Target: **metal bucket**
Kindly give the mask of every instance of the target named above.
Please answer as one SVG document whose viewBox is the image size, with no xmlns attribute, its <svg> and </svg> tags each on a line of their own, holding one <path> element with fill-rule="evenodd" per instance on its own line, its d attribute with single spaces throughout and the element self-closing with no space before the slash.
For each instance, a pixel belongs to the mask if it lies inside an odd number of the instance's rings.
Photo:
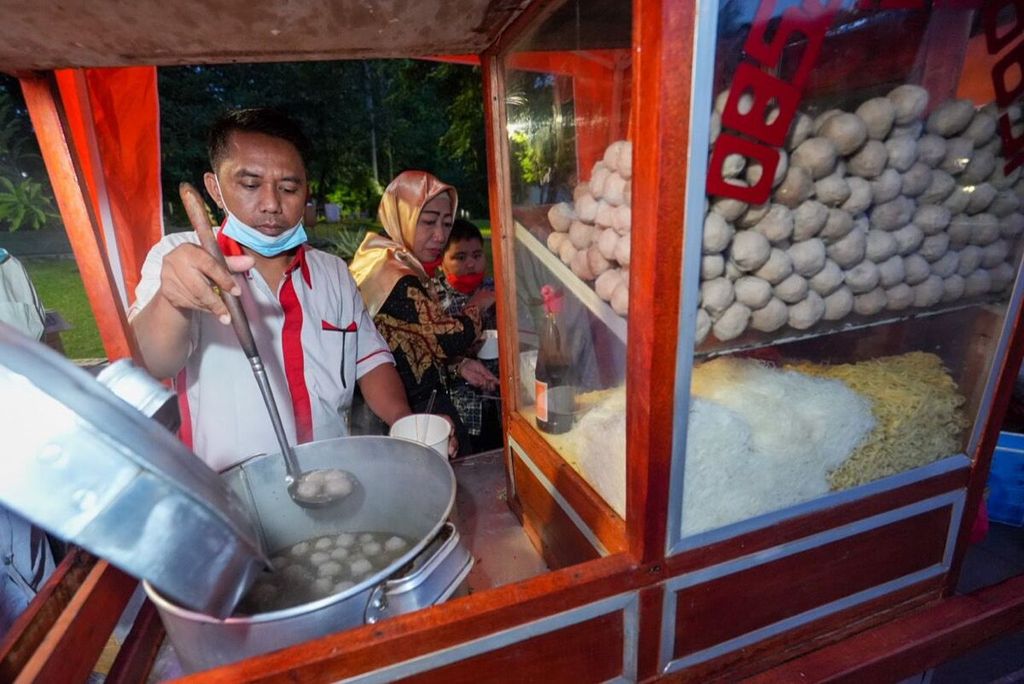
<svg viewBox="0 0 1024 684">
<path fill-rule="evenodd" d="M 285 610 L 219 619 L 176 606 L 144 582 L 146 592 L 155 604 L 183 666 L 190 672 L 232 662 L 403 612 L 443 601 L 459 586 L 473 562 L 447 519 L 455 498 L 455 477 L 447 461 L 425 446 L 399 439 L 366 436 L 340 438 L 302 445 L 294 450 L 303 469 L 341 468 L 354 474 L 360 483 L 354 492 L 338 504 L 320 509 L 299 508 L 285 490 L 283 461 L 279 454 L 255 456 L 222 474 L 249 510 L 266 549 L 272 551 L 315 537 L 343 532 L 386 532 L 410 539 L 410 549 L 391 564 L 346 591 Z"/>
</svg>

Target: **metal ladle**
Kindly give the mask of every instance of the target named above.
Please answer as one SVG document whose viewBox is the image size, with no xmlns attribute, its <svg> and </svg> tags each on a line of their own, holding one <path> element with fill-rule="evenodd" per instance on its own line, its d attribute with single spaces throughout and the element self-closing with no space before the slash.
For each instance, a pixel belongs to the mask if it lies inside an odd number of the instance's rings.
<svg viewBox="0 0 1024 684">
<path fill-rule="evenodd" d="M 287 475 L 285 479 L 290 497 L 301 506 L 315 508 L 326 506 L 337 502 L 346 497 L 355 487 L 357 480 L 351 473 L 338 469 L 320 469 L 303 473 L 285 433 L 264 366 L 255 343 L 247 317 L 238 298 L 227 291 L 217 288 L 229 312 L 233 329 L 245 354 L 249 361 L 266 406 L 286 467 Z M 213 233 L 205 203 L 198 191 L 190 183 L 180 183 L 179 192 L 188 217 L 198 236 L 202 247 L 216 260 L 227 269 L 227 264 Z M 347 487 L 340 485 L 336 491 L 328 492 L 327 480 L 340 483 L 347 479 Z"/>
</svg>

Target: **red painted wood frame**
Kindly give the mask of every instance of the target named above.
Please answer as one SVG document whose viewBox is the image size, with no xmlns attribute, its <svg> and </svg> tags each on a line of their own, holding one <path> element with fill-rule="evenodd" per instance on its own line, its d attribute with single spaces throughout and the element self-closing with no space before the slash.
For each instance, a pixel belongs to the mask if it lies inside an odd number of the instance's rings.
<svg viewBox="0 0 1024 684">
<path fill-rule="evenodd" d="M 992 459 L 1003 421 L 1012 397 L 1016 379 L 1024 357 L 1024 306 L 1012 322 L 1011 333 L 1007 351 L 1003 359 L 996 359 L 991 372 L 998 378 L 987 416 L 981 416 L 984 426 L 973 459 L 963 522 L 960 530 L 955 553 L 945 588 L 946 595 L 951 595 L 957 584 L 969 543 L 969 537 L 987 482 Z"/>
<path fill-rule="evenodd" d="M 652 562 L 665 556 L 672 459 L 675 384 L 681 292 L 680 275 L 683 259 L 685 189 L 689 170 L 685 161 L 690 141 L 690 117 L 697 5 L 666 0 L 636 1 L 634 12 L 634 90 L 632 119 L 635 123 L 633 186 L 633 206 L 629 292 L 649 295 L 630 297 L 629 350 L 627 361 L 627 528 L 630 553 L 642 562 Z"/>
<path fill-rule="evenodd" d="M 134 337 L 129 330 L 126 317 L 100 235 L 99 226 L 83 190 L 86 186 L 79 165 L 68 141 L 67 124 L 52 73 L 47 76 L 22 77 L 21 82 L 27 106 L 60 212 L 80 271 L 87 296 L 108 358 L 112 360 L 124 357 L 138 358 Z"/>
<path fill-rule="evenodd" d="M 512 414 L 506 424 L 509 437 L 516 442 L 542 477 L 543 481 L 529 471 L 520 471 L 514 482 L 515 502 L 522 507 L 521 515 L 527 529 L 543 530 L 547 543 L 539 546 L 551 568 L 564 567 L 593 558 L 598 549 L 586 540 L 582 546 L 572 542 L 585 534 L 568 516 L 549 491 L 554 488 L 588 530 L 601 543 L 608 554 L 627 550 L 625 527 L 623 522 L 577 472 L 550 448 L 548 444 L 531 423 L 518 414 Z M 512 467 L 524 460 L 510 451 L 508 464 Z M 554 529 L 546 530 L 550 526 L 567 531 L 564 535 Z M 524 500 L 532 492 L 537 495 Z M 571 549 L 580 549 L 578 554 Z"/>
<path fill-rule="evenodd" d="M 674 394 L 675 356 L 652 354 L 654 340 L 676 342 L 680 298 L 679 269 L 682 261 L 685 160 L 688 145 L 694 10 L 663 2 L 638 1 L 635 6 L 635 84 L 632 119 L 636 121 L 634 195 L 645 199 L 634 208 L 633 291 L 656 292 L 659 297 L 631 301 L 630 329 L 628 435 L 628 489 L 625 546 L 618 545 L 617 517 L 506 402 L 508 431 L 546 477 L 611 551 L 627 547 L 637 566 L 620 556 L 589 562 L 518 586 L 528 593 L 545 586 L 546 615 L 568 606 L 566 593 L 555 581 L 569 571 L 589 575 L 591 568 L 622 562 L 621 572 L 595 580 L 593 599 L 621 591 L 623 586 L 647 586 L 640 594 L 637 674 L 641 679 L 658 676 L 660 643 L 666 580 L 709 565 L 825 531 L 898 507 L 959 490 L 969 478 L 964 468 L 833 509 L 797 518 L 773 527 L 664 560 Z M 940 575 L 755 644 L 748 655 L 728 654 L 680 673 L 694 679 L 756 671 L 939 598 L 944 580 Z M 503 37 L 496 51 L 484 56 L 491 203 L 500 318 L 509 321 L 515 294 L 507 284 L 514 282 L 513 237 L 506 181 L 505 123 L 498 55 L 550 7 L 537 2 Z M 939 551 L 934 542 L 953 520 L 949 506 L 807 554 L 856 552 L 866 564 L 855 570 L 887 580 L 885 559 L 872 559 L 863 548 L 901 538 L 919 538 L 928 548 L 904 555 L 890 572 L 919 569 L 919 563 L 934 564 Z M 376 649 L 377 641 L 362 630 L 280 652 L 270 679 L 298 666 L 297 676 L 342 676 L 359 670 L 338 670 L 345 658 L 365 659 L 363 667 L 377 668 L 413 655 L 393 656 Z M 560 565 L 593 557 L 564 517 L 532 482 L 517 504 L 526 525 L 546 547 L 558 546 L 563 554 L 546 554 Z M 435 651 L 454 646 L 473 637 L 443 620 L 441 610 L 432 625 L 423 621 L 429 614 L 399 617 L 389 625 L 416 640 L 430 639 Z M 506 619 L 514 620 L 512 605 L 501 605 L 504 589 L 481 593 L 447 609 L 473 615 L 486 603 Z M 782 569 L 817 573 L 837 567 L 800 562 L 807 556 L 747 571 L 759 581 L 780 582 Z M 257 660 L 223 670 L 220 679 L 249 678 L 263 671 L 269 661 Z M 739 573 L 708 587 L 726 598 L 735 589 L 752 590 L 747 577 Z M 503 393 L 516 397 L 514 371 L 506 362 L 502 368 Z M 502 335 L 502 360 L 516 358 L 517 342 L 512 335 Z M 490 665 L 509 673 L 509 654 L 494 653 Z M 688 635 L 703 629 L 686 614 L 680 616 Z M 800 609 L 785 597 L 772 603 L 777 611 Z M 510 469 L 519 483 L 530 476 L 510 458 Z M 703 647 L 684 636 L 678 641 L 685 651 Z M 840 567 L 846 584 L 857 579 L 849 566 Z M 594 648 L 602 648 L 602 631 L 593 628 Z M 311 669 L 310 657 L 319 660 L 329 670 Z M 747 625 L 752 628 L 763 624 L 771 610 Z M 488 671 L 488 662 L 476 660 L 477 674 Z M 580 666 L 589 659 L 585 650 L 576 657 Z M 711 604 L 701 623 L 713 621 Z M 719 640 L 735 636 L 736 631 L 718 634 Z M 810 604 L 833 597 L 809 597 Z M 454 673 L 439 669 L 432 674 L 450 676 Z M 337 657 L 325 655 L 345 645 Z"/>
<path fill-rule="evenodd" d="M 368 625 L 196 675 L 189 682 L 252 682 L 331 681 L 419 658 L 524 626 L 562 612 L 570 611 L 611 597 L 638 594 L 637 578 L 625 556 L 619 555 L 543 575 L 518 584 L 497 588 L 373 625 Z M 495 681 L 518 672 L 528 672 L 547 662 L 551 668 L 547 681 L 573 681 L 572 668 L 590 672 L 587 662 L 600 652 L 606 634 L 613 654 L 624 638 L 616 618 L 601 617 L 568 626 L 568 632 L 558 631 L 550 635 L 564 634 L 578 646 L 573 648 L 558 647 L 558 640 L 528 638 L 491 651 L 484 660 L 475 655 L 471 670 L 437 669 L 436 681 Z M 621 660 L 600 660 L 601 674 L 610 678 L 616 674 L 607 670 L 621 664 Z M 581 647 L 576 628 L 581 623 L 590 641 Z M 604 615 L 622 612 L 613 608 Z"/>
<path fill-rule="evenodd" d="M 18 675 L 16 682 L 67 682 L 86 681 L 137 584 L 134 579 L 100 559 L 95 565 L 36 651 Z"/>
<path fill-rule="evenodd" d="M 57 202 L 82 278 L 84 287 L 108 358 L 138 357 L 136 344 L 128 325 L 95 217 L 83 191 L 85 185 L 80 165 L 69 142 L 66 119 L 53 75 L 21 74 L 19 78 L 29 113 Z M 83 681 L 93 668 L 137 582 L 102 560 L 93 566 L 69 599 L 60 600 L 65 587 L 56 587 L 50 592 L 42 592 L 26 614 L 46 618 L 48 625 L 45 637 L 31 640 L 34 646 L 32 655 L 19 661 L 19 681 Z M 9 636 L 21 640 L 31 632 L 31 626 L 15 625 Z M 56 581 L 66 581 L 75 575 L 58 573 Z"/>
<path fill-rule="evenodd" d="M 17 618 L 0 642 L 0 681 L 13 681 L 45 638 L 82 584 L 85 578 L 95 565 L 97 559 L 82 551 L 73 548 L 60 562 L 29 605 Z"/>
<path fill-rule="evenodd" d="M 503 278 L 510 272 L 514 258 L 514 236 L 504 229 L 507 221 L 496 219 L 503 207 L 510 206 L 508 194 L 508 184 L 504 182 L 506 176 L 502 170 L 508 168 L 508 148 L 504 145 L 497 145 L 496 141 L 503 139 L 507 124 L 504 102 L 499 99 L 504 91 L 504 75 L 497 65 L 497 57 L 491 52 L 480 55 L 483 85 L 486 155 L 488 174 L 488 198 L 492 222 L 491 246 L 493 267 L 495 272 L 496 306 L 497 320 L 508 320 L 515 315 L 514 293 L 510 292 Z M 517 350 L 518 342 L 514 333 L 499 335 L 499 376 L 502 396 L 509 397 L 508 390 L 515 386 L 515 365 L 509 359 L 518 358 Z M 502 401 L 503 425 L 507 425 L 512 413 L 511 401 Z M 506 492 L 511 492 L 511 468 L 506 456 Z M 519 514 L 515 500 L 509 499 L 510 507 Z M 506 455 L 508 454 L 508 434 L 503 435 Z"/>
<path fill-rule="evenodd" d="M 462 666 L 441 665 L 426 674 L 455 678 L 497 676 L 553 659 L 551 677 L 582 670 L 603 677 L 624 666 L 626 659 L 603 658 L 591 663 L 594 651 L 610 645 L 612 653 L 629 638 L 624 615 L 634 609 L 637 647 L 635 677 L 646 680 L 658 675 L 662 615 L 667 581 L 693 569 L 739 556 L 753 547 L 766 548 L 894 507 L 891 496 L 912 502 L 960 488 L 968 475 L 961 470 L 819 514 L 814 514 L 667 560 L 663 559 L 670 459 L 673 390 L 665 378 L 674 377 L 675 359 L 651 354 L 654 339 L 675 341 L 679 307 L 678 275 L 682 257 L 684 163 L 689 127 L 689 66 L 692 62 L 693 9 L 663 0 L 635 0 L 634 52 L 636 144 L 635 194 L 645 201 L 634 210 L 637 234 L 644 238 L 635 245 L 632 290 L 657 292 L 659 301 L 636 302 L 630 321 L 629 481 L 625 546 L 630 551 L 551 573 L 516 585 L 483 592 L 442 606 L 303 644 L 197 676 L 196 681 L 263 681 L 324 680 L 353 675 L 448 649 L 617 597 L 636 597 L 636 609 L 616 605 L 599 615 L 462 660 Z M 849 612 L 775 638 L 780 650 L 772 656 L 756 651 L 748 660 L 708 662 L 703 672 L 715 674 L 761 669 L 780 657 L 787 658 L 871 623 L 938 597 L 942 582 L 927 581 Z M 483 56 L 488 109 L 490 190 L 496 230 L 495 253 L 497 268 L 508 268 L 511 252 L 510 216 L 505 218 L 503 145 L 504 121 L 492 112 L 500 107 L 500 70 L 496 69 L 496 51 Z M 499 49 L 551 5 L 537 1 L 499 44 Z M 499 277 L 499 316 L 509 321 L 511 296 L 507 278 Z M 995 621 L 990 605 L 987 610 L 966 611 L 962 621 Z M 69 639 L 59 636 L 53 641 L 64 648 L 40 651 L 56 658 L 71 651 Z M 512 373 L 504 363 L 501 376 L 506 396 L 515 396 Z M 917 525 L 932 528 L 937 522 L 928 517 L 910 522 L 900 533 L 913 535 Z M 1019 359 L 1023 348 L 1021 334 L 1015 334 L 1008 359 Z M 779 581 L 769 566 L 751 571 L 764 581 Z M 502 359 L 514 358 L 513 340 L 502 337 Z M 1024 594 L 1016 584 L 1005 591 L 1009 602 Z M 44 660 L 38 672 L 58 673 L 57 664 Z M 594 508 L 594 524 L 615 527 Z M 1004 396 L 1011 378 L 1005 375 L 996 396 Z M 713 590 L 728 597 L 729 591 L 723 582 Z M 579 501 L 588 501 L 587 489 L 578 488 Z M 84 600 L 106 592 L 79 592 Z M 542 445 L 531 445 L 531 456 L 544 451 Z M 679 231 L 659 230 L 655 226 L 679 226 Z M 1002 413 L 992 410 L 989 427 Z M 852 541 L 862 546 L 874 539 Z M 528 425 L 520 436 L 528 441 Z M 833 548 L 841 556 L 845 544 Z"/>
<path fill-rule="evenodd" d="M 628 545 L 637 560 L 657 561 L 665 548 L 668 473 L 670 465 L 673 387 L 663 379 L 674 376 L 676 358 L 664 355 L 651 358 L 652 339 L 675 340 L 679 309 L 678 268 L 682 256 L 684 196 L 677 188 L 685 187 L 686 165 L 670 162 L 686 158 L 692 53 L 692 18 L 685 9 L 658 18 L 654 30 L 645 34 L 643 9 L 636 12 L 637 45 L 643 46 L 634 67 L 638 82 L 632 118 L 641 124 L 634 137 L 634 196 L 646 199 L 634 207 L 633 260 L 633 291 L 656 292 L 660 297 L 631 300 L 628 406 Z M 673 575 L 844 524 L 945 493 L 955 492 L 968 484 L 969 470 L 962 468 L 856 502 L 789 521 L 665 560 L 669 574 Z M 527 423 L 513 415 L 506 416 L 510 434 L 526 451 L 561 495 L 586 522 L 599 521 L 603 514 L 614 516 L 591 490 L 546 444 Z M 835 640 L 847 632 L 841 625 L 854 623 L 858 629 L 938 598 L 948 578 L 940 575 L 821 620 L 816 628 L 799 628 L 810 646 L 825 643 L 818 632 L 830 632 Z M 552 501 L 534 486 L 529 493 L 519 492 L 520 511 L 528 530 L 546 528 L 536 535 L 548 560 L 563 566 L 575 548 L 577 563 L 592 555 Z M 915 529 L 918 517 L 871 534 L 870 539 L 890 549 L 901 538 L 922 536 L 929 553 L 902 553 L 901 562 L 922 570 L 914 563 L 937 564 L 947 552 L 946 535 L 958 523 L 959 508 L 948 506 L 932 515 L 923 529 Z M 834 569 L 850 582 L 875 573 L 878 585 L 899 576 L 900 562 L 889 575 L 890 560 L 873 557 L 862 568 L 851 564 Z M 724 658 L 700 669 L 705 673 L 736 666 Z M 506 235 L 513 225 L 504 208 L 493 222 L 505 221 Z M 645 226 L 681 226 L 678 232 L 646 230 Z M 797 608 L 784 601 L 772 607 L 782 614 Z M 843 555 L 854 546 L 837 542 L 832 550 Z M 725 596 L 744 585 L 723 582 Z M 990 420 L 987 433 L 994 441 L 998 423 Z M 666 48 L 657 41 L 671 35 L 674 43 Z M 781 571 L 782 567 L 762 566 L 757 572 Z M 615 540 L 614 534 L 597 534 L 602 541 Z M 980 488 L 972 488 L 971 512 Z M 801 652 L 793 648 L 786 650 L 788 658 Z M 501 281 L 514 282 L 513 274 L 506 274 Z M 973 480 L 984 479 L 975 466 Z M 517 479 L 525 472 L 512 465 Z M 992 412 L 993 418 L 1003 413 L 998 406 Z M 761 667 L 771 662 L 770 655 L 761 661 Z M 669 119 L 674 125 L 657 125 Z M 701 625 L 687 624 L 699 632 Z M 739 634 L 720 635 L 723 640 Z M 530 21 L 539 21 L 541 11 Z M 785 644 L 786 638 L 771 640 Z"/>
<path fill-rule="evenodd" d="M 757 684 L 780 684 L 797 681 L 834 682 L 897 681 L 922 672 L 1001 634 L 1024 628 L 1024 576 L 1019 576 L 969 595 L 952 597 L 851 637 L 830 647 L 819 650 L 753 677 L 750 681 Z"/>
<path fill-rule="evenodd" d="M 645 199 L 634 206 L 630 291 L 657 293 L 652 297 L 634 297 L 630 304 L 627 376 L 627 514 L 625 524 L 575 471 L 569 467 L 526 421 L 516 418 L 516 369 L 503 367 L 502 375 L 507 429 L 549 477 L 557 467 L 558 490 L 611 553 L 627 548 L 640 560 L 649 561 L 664 556 L 674 408 L 674 384 L 678 328 L 680 267 L 682 262 L 684 194 L 687 150 L 695 6 L 640 1 L 634 4 L 632 127 L 634 151 L 633 196 Z M 505 311 L 514 312 L 514 294 L 506 284 L 515 282 L 512 246 L 514 227 L 506 188 L 507 159 L 501 158 L 489 169 L 492 191 L 492 225 L 499 236 L 503 256 L 495 255 L 496 280 Z M 533 26 L 552 10 L 551 3 L 534 3 L 501 37 L 495 54 L 505 54 L 529 26 Z M 494 146 L 505 147 L 504 105 L 492 95 L 486 99 L 496 110 L 487 114 Z M 557 535 L 549 535 L 548 547 L 564 547 L 558 559 L 547 556 L 559 566 L 588 559 L 589 553 L 569 554 L 567 550 L 575 547 L 572 533 L 560 542 Z M 512 335 L 502 335 L 501 357 L 518 359 L 518 340 Z M 524 520 L 527 529 L 546 528 L 548 520 Z M 533 506 L 528 511 L 546 510 L 561 518 L 556 506 Z"/>
<path fill-rule="evenodd" d="M 748 562 L 724 562 L 672 577 L 666 584 L 670 626 L 663 639 L 662 663 L 698 679 L 713 675 L 735 676 L 738 670 L 755 672 L 813 647 L 839 639 L 851 623 L 860 629 L 876 620 L 881 608 L 889 618 L 900 603 L 905 607 L 938 598 L 952 549 L 952 539 L 961 511 L 963 491 L 955 491 L 909 506 L 905 511 L 887 512 L 760 552 L 771 559 L 753 566 Z"/>
<path fill-rule="evenodd" d="M 631 118 L 636 122 L 634 190 L 646 198 L 634 222 L 634 234 L 644 236 L 634 245 L 633 292 L 657 288 L 659 299 L 640 303 L 631 311 L 628 374 L 631 380 L 628 422 L 629 466 L 628 522 L 626 526 L 505 401 L 506 425 L 547 478 L 559 481 L 559 490 L 611 551 L 632 551 L 585 563 L 515 585 L 482 592 L 440 607 L 297 646 L 193 677 L 194 681 L 276 681 L 291 678 L 322 680 L 347 676 L 456 646 L 523 622 L 527 605 L 532 619 L 552 616 L 577 604 L 578 591 L 586 590 L 590 602 L 622 593 L 628 587 L 648 586 L 638 594 L 636 677 L 646 680 L 657 676 L 662 615 L 665 535 L 673 412 L 672 400 L 675 356 L 653 354 L 655 339 L 675 349 L 679 301 L 679 271 L 682 260 L 685 165 L 669 163 L 686 157 L 694 10 L 663 0 L 638 0 L 634 6 L 634 46 L 634 72 L 640 79 L 634 87 Z M 482 56 L 488 141 L 489 198 L 491 205 L 499 319 L 511 320 L 515 294 L 508 284 L 514 281 L 513 235 L 508 192 L 503 77 L 497 56 L 551 9 L 552 3 L 534 2 L 504 34 L 496 48 Z M 557 545 L 557 528 L 568 529 L 563 549 L 580 548 L 578 561 L 593 556 L 550 504 L 545 514 L 525 517 L 527 530 L 543 530 Z M 475 663 L 474 675 L 515 672 L 514 663 L 541 655 L 534 645 L 516 645 Z M 507 360 L 518 357 L 515 335 L 501 335 L 501 376 L 504 397 L 517 397 L 515 370 Z M 602 640 L 619 632 L 590 628 L 590 648 L 563 653 L 582 672 L 593 653 L 609 645 Z M 490 631 L 469 628 L 483 618 L 491 621 Z M 656 561 L 636 566 L 630 557 Z M 439 669 L 430 674 L 448 677 L 454 673 Z M 524 501 L 512 504 L 522 515 Z M 658 230 L 657 226 L 677 226 L 678 230 Z M 517 468 L 514 476 L 522 481 L 524 470 Z"/>
</svg>

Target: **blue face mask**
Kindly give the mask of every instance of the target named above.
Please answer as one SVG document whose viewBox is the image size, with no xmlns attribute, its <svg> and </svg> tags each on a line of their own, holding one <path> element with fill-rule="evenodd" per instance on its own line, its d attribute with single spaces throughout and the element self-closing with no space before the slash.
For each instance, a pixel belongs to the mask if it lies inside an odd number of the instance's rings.
<svg viewBox="0 0 1024 684">
<path fill-rule="evenodd" d="M 242 245 L 265 257 L 273 257 L 297 247 L 307 241 L 307 236 L 301 218 L 296 225 L 275 237 L 268 236 L 243 222 L 226 208 L 227 219 L 222 230 L 226 235 Z"/>
<path fill-rule="evenodd" d="M 225 203 L 224 210 L 227 216 L 222 232 L 233 240 L 265 257 L 273 257 L 297 247 L 308 240 L 301 217 L 296 225 L 275 237 L 270 237 L 243 222 L 227 208 Z M 220 189 L 219 180 L 215 175 L 215 181 Z"/>
</svg>

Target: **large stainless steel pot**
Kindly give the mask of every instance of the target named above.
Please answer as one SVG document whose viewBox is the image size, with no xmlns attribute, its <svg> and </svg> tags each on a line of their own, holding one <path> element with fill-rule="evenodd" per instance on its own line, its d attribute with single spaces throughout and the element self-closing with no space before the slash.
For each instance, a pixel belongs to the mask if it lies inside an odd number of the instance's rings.
<svg viewBox="0 0 1024 684">
<path fill-rule="evenodd" d="M 293 502 L 282 484 L 285 476 L 283 460 L 278 454 L 256 456 L 225 472 L 223 476 L 250 511 L 266 550 L 275 551 L 306 539 L 343 532 L 384 532 L 401 535 L 412 541 L 410 549 L 389 566 L 342 593 L 286 610 L 220 619 L 179 607 L 145 583 L 146 590 L 160 613 L 167 632 L 184 667 L 191 672 L 234 661 L 363 624 L 393 614 L 443 601 L 456 589 L 471 567 L 472 559 L 447 519 L 455 498 L 455 477 L 447 461 L 425 446 L 405 440 L 368 436 L 340 438 L 302 445 L 294 450 L 303 469 L 340 468 L 353 473 L 360 483 L 357 490 L 336 505 L 320 509 L 304 509 Z"/>
</svg>

